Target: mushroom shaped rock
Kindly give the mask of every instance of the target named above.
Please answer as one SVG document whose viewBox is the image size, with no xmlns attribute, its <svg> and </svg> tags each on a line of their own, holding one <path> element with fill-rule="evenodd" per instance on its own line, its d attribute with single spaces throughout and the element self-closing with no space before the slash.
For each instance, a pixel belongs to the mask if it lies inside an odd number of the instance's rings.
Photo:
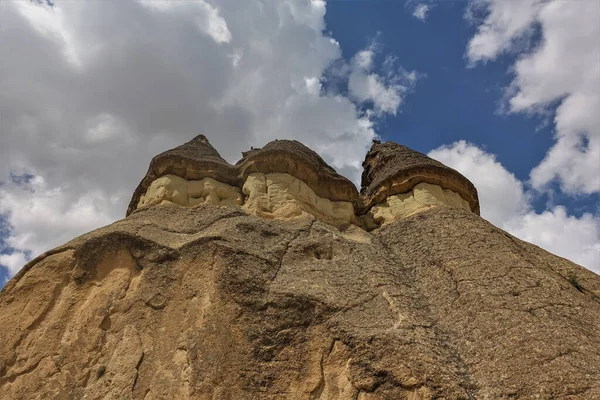
<svg viewBox="0 0 600 400">
<path fill-rule="evenodd" d="M 229 202 L 241 205 L 241 193 L 234 195 L 235 187 L 240 186 L 236 168 L 224 160 L 212 146 L 204 135 L 199 135 L 188 142 L 158 155 L 153 158 L 146 174 L 134 192 L 126 213 L 127 217 L 136 209 L 142 206 L 166 200 L 173 201 L 182 205 L 194 204 L 201 200 L 205 200 L 219 203 L 222 197 Z M 151 189 L 151 194 L 147 192 Z"/>
<path fill-rule="evenodd" d="M 258 172 L 265 174 L 272 173 L 287 173 L 306 183 L 318 196 L 334 201 L 348 201 L 358 208 L 359 204 L 359 194 L 355 186 L 350 180 L 339 174 L 320 157 L 317 153 L 296 140 L 273 140 L 263 147 L 244 153 L 244 157 L 235 164 L 239 169 L 242 180 L 246 179 L 251 173 Z"/>
<path fill-rule="evenodd" d="M 248 196 L 245 207 L 256 212 L 267 211 L 263 216 L 293 216 L 305 211 L 316 216 L 322 220 L 350 223 L 355 223 L 355 211 L 361 207 L 359 193 L 352 182 L 340 175 L 315 152 L 298 141 L 288 140 L 275 140 L 262 147 L 243 153 L 243 158 L 235 164 L 239 171 L 240 179 L 244 182 L 243 191 Z"/>
<path fill-rule="evenodd" d="M 361 182 L 361 194 L 366 210 L 382 215 L 381 206 L 391 209 L 396 217 L 405 217 L 434 206 L 443 205 L 466 209 L 476 214 L 480 211 L 478 196 L 475 186 L 465 177 L 457 171 L 421 153 L 399 144 L 392 142 L 381 143 L 374 142 L 363 163 L 363 172 Z M 372 209 L 379 206 L 379 210 Z"/>
</svg>

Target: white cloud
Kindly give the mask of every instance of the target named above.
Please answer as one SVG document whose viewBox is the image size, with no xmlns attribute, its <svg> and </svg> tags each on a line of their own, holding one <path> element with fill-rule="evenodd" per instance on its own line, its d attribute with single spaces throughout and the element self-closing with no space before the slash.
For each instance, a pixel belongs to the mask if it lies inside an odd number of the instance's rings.
<svg viewBox="0 0 600 400">
<path fill-rule="evenodd" d="M 557 103 L 554 121 L 556 142 L 544 159 L 531 173 L 531 182 L 535 189 L 543 189 L 556 178 L 564 192 L 573 194 L 584 193 L 588 194 L 600 191 L 600 96 L 598 89 L 600 85 L 600 1 L 550 1 L 532 0 L 516 1 L 488 0 L 474 4 L 483 5 L 488 14 L 469 43 L 467 51 L 468 60 L 472 64 L 495 59 L 504 52 L 521 49 L 534 29 L 539 28 L 541 35 L 540 43 L 533 49 L 520 55 L 513 68 L 514 78 L 507 92 L 509 111 L 530 113 L 547 112 Z"/>
<path fill-rule="evenodd" d="M 416 5 L 413 10 L 413 16 L 422 21 L 425 22 L 425 21 L 430 10 L 430 6 L 426 4 L 421 3 Z"/>
<path fill-rule="evenodd" d="M 10 235 L 5 239 L 7 245 L 16 251 L 11 254 L 0 256 L 0 264 L 6 265 L 12 274 L 19 270 L 14 267 L 20 263 L 19 269 L 24 263 L 25 253 L 30 252 L 37 255 L 51 248 L 59 245 L 71 239 L 75 236 L 109 223 L 117 217 L 118 213 L 102 209 L 116 199 L 106 199 L 103 194 L 97 191 L 81 194 L 76 198 L 72 198 L 72 192 L 68 186 L 50 187 L 41 176 L 30 176 L 29 179 L 19 182 L 15 180 L 4 184 L 0 193 L 0 214 L 5 214 L 14 228 Z"/>
<path fill-rule="evenodd" d="M 19 1 L 14 3 L 16 11 L 30 24 L 32 28 L 45 38 L 53 42 L 56 46 L 60 48 L 65 58 L 74 66 L 80 66 L 81 61 L 78 53 L 79 51 L 74 34 L 69 28 L 62 9 L 58 7 L 54 8 L 45 2 L 38 3 L 30 1 Z"/>
<path fill-rule="evenodd" d="M 467 55 L 470 62 L 475 63 L 481 61 L 493 60 L 499 55 L 510 50 L 512 46 L 518 45 L 518 40 L 524 36 L 531 34 L 533 29 L 533 24 L 544 0 L 527 0 L 513 1 L 491 0 L 477 0 L 472 2 L 468 11 L 468 18 L 472 19 L 472 13 L 482 8 L 487 10 L 488 14 L 484 21 L 479 25 L 476 35 L 468 42 Z"/>
<path fill-rule="evenodd" d="M 375 45 L 371 45 L 369 48 L 359 51 L 354 57 L 353 62 L 356 69 L 367 71 L 372 70 L 374 62 L 373 60 L 375 55 L 376 48 L 375 50 Z"/>
<path fill-rule="evenodd" d="M 459 171 L 474 183 L 479 193 L 481 208 L 481 215 L 499 227 L 504 227 L 506 222 L 517 216 L 522 215 L 529 210 L 529 199 L 525 194 L 522 182 L 500 164 L 494 156 L 473 145 L 461 140 L 449 146 L 443 146 L 428 153 L 429 156 Z"/>
<path fill-rule="evenodd" d="M 84 2 L 55 0 L 53 7 L 36 2 L 3 1 L 0 16 L 0 116 L 3 125 L 0 140 L 0 176 L 1 210 L 11 227 L 8 243 L 20 254 L 30 250 L 32 257 L 87 230 L 123 216 L 132 192 L 145 172 L 151 157 L 204 132 L 226 160 L 237 161 L 241 151 L 277 138 L 296 138 L 314 149 L 343 174 L 355 179 L 360 175 L 360 163 L 374 136 L 375 118 L 396 113 L 409 86 L 403 81 L 411 77 L 393 62 L 384 62 L 380 73 L 375 68 L 375 59 L 354 68 L 354 62 L 342 59 L 340 47 L 336 40 L 324 33 L 325 2 L 312 0 L 247 2 L 238 0 L 206 1 L 137 1 Z M 331 66 L 339 65 L 341 86 L 349 84 L 351 72 L 355 72 L 353 87 L 363 90 L 349 97 L 338 94 L 344 91 L 323 83 Z M 30 173 L 36 178 L 26 186 L 10 183 L 10 174 Z"/>
<path fill-rule="evenodd" d="M 584 214 L 579 218 L 569 215 L 564 207 L 557 206 L 540 214 L 530 212 L 524 215 L 522 219 L 513 221 L 508 230 L 517 237 L 533 243 L 554 253 L 574 261 L 600 274 L 600 221 L 589 213 Z"/>
<path fill-rule="evenodd" d="M 194 18 L 197 28 L 202 32 L 208 35 L 218 43 L 229 43 L 232 38 L 231 33 L 228 28 L 227 23 L 219 14 L 219 10 L 215 7 L 202 0 L 197 0 L 185 3 L 180 1 L 146 0 L 138 0 L 141 4 L 158 12 L 185 13 L 194 12 Z"/>
<path fill-rule="evenodd" d="M 26 264 L 27 260 L 26 254 L 18 251 L 10 254 L 0 254 L 0 266 L 4 266 L 7 268 L 9 276 L 13 276 Z"/>
<path fill-rule="evenodd" d="M 600 275 L 600 220 L 592 215 L 587 213 L 578 218 L 569 214 L 563 206 L 555 206 L 539 214 L 532 209 L 531 198 L 520 181 L 497 161 L 494 155 L 486 152 L 474 145 L 460 141 L 448 146 L 443 146 L 430 152 L 428 155 L 459 171 L 474 183 L 478 190 L 481 206 L 481 215 L 497 226 L 524 240 L 537 245 L 551 252 L 580 264 Z"/>
<path fill-rule="evenodd" d="M 118 137 L 120 141 L 127 140 L 127 129 L 111 114 L 103 113 L 105 114 L 100 114 L 88 120 L 87 128 L 83 133 L 84 138 L 91 143 L 107 141 Z"/>
<path fill-rule="evenodd" d="M 348 86 L 349 93 L 352 98 L 359 103 L 372 102 L 374 106 L 374 112 L 379 113 L 387 113 L 395 115 L 401 104 L 406 93 L 411 90 L 417 79 L 415 71 L 409 72 L 394 67 L 395 59 L 391 58 L 386 59 L 383 66 L 386 73 L 384 74 L 372 73 L 375 64 L 374 60 L 377 52 L 377 44 L 373 43 L 370 47 L 357 53 L 353 59 L 350 68 L 350 72 Z"/>
</svg>

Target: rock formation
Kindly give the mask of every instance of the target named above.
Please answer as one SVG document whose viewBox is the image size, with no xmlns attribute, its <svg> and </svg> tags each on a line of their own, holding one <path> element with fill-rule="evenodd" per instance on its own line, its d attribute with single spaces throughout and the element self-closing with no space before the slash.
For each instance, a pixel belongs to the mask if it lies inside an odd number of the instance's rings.
<svg viewBox="0 0 600 400">
<path fill-rule="evenodd" d="M 132 199 L 125 219 L 79 237 L 30 261 L 0 292 L 0 392 L 3 399 L 317 399 L 600 399 L 600 276 L 510 235 L 480 218 L 476 188 L 459 173 L 419 153 L 392 143 L 375 143 L 365 159 L 361 193 L 345 178 L 339 175 L 316 154 L 298 142 L 280 140 L 246 153 L 235 166 L 225 162 L 203 136 L 155 157 Z"/>
</svg>

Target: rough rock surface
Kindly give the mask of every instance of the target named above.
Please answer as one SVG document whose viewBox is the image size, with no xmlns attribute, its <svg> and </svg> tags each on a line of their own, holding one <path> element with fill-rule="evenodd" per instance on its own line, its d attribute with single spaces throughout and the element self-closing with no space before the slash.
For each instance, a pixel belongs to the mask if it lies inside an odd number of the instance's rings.
<svg viewBox="0 0 600 400">
<path fill-rule="evenodd" d="M 248 175 L 255 172 L 268 173 L 286 173 L 301 179 L 320 197 L 335 201 L 351 202 L 355 208 L 359 208 L 358 193 L 355 186 L 346 178 L 340 175 L 331 167 L 316 153 L 298 141 L 286 140 L 276 140 L 269 143 L 262 148 L 243 153 L 243 158 L 235 164 L 239 169 L 242 180 L 246 179 Z"/>
<path fill-rule="evenodd" d="M 282 219 L 297 217 L 305 212 L 314 216 L 321 220 L 334 224 L 344 223 L 349 224 L 353 222 L 355 218 L 354 209 L 351 202 L 343 201 L 333 201 L 319 196 L 304 182 L 286 173 L 271 173 L 265 174 L 257 172 L 250 174 L 246 179 L 242 191 L 248 196 L 243 209 L 262 217 Z"/>
<path fill-rule="evenodd" d="M 600 399 L 600 277 L 575 264 L 515 238 L 461 207 L 431 206 L 367 232 L 354 225 L 335 226 L 305 211 L 293 218 L 265 218 L 236 205 L 201 204 L 184 206 L 167 201 L 134 210 L 127 218 L 81 236 L 29 262 L 0 292 L 0 399 L 304 399 L 311 400 L 466 399 Z"/>
<path fill-rule="evenodd" d="M 233 166 L 223 160 L 203 134 L 152 159 L 148 172 L 135 190 L 126 215 L 139 208 L 167 202 L 188 206 L 204 203 L 243 206 L 246 211 L 267 218 L 291 218 L 307 212 L 323 221 L 336 225 L 352 223 L 366 230 L 375 229 L 381 225 L 432 207 L 445 206 L 463 208 L 479 213 L 477 192 L 472 183 L 459 173 L 422 154 L 395 143 L 382 144 L 375 141 L 363 164 L 365 168 L 362 179 L 362 196 L 348 179 L 338 174 L 316 153 L 298 141 L 275 140 L 262 147 L 242 153 L 243 157 Z"/>
<path fill-rule="evenodd" d="M 174 175 L 189 180 L 201 180 L 208 177 L 229 185 L 239 186 L 239 179 L 237 169 L 225 161 L 212 146 L 204 135 L 198 135 L 187 143 L 162 153 L 152 159 L 148 171 L 134 192 L 127 211 L 127 216 L 137 208 L 141 197 L 155 180 L 166 175 Z"/>
<path fill-rule="evenodd" d="M 421 182 L 416 185 L 408 192 L 388 196 L 384 202 L 374 205 L 368 212 L 378 226 L 422 212 L 430 208 L 441 206 L 447 206 L 464 209 L 470 211 L 470 206 L 468 202 L 462 198 L 459 194 L 448 189 L 444 189 L 437 185 Z"/>
<path fill-rule="evenodd" d="M 218 181 L 209 177 L 199 180 L 187 180 L 175 175 L 165 175 L 154 180 L 150 185 L 145 193 L 140 196 L 138 208 L 148 206 L 159 204 L 166 201 L 185 206 L 191 206 L 204 203 L 219 205 L 237 205 L 241 206 L 243 202 L 242 194 L 239 188 Z"/>
<path fill-rule="evenodd" d="M 385 201 L 386 197 L 400 193 L 405 193 L 409 191 L 416 185 L 422 182 L 433 184 L 457 193 L 470 204 L 472 211 L 478 214 L 480 210 L 477 192 L 473 184 L 459 172 L 423 154 L 402 145 L 392 142 L 380 143 L 375 141 L 363 163 L 362 185 L 361 193 L 364 198 L 364 204 L 367 209 L 376 204 Z"/>
</svg>

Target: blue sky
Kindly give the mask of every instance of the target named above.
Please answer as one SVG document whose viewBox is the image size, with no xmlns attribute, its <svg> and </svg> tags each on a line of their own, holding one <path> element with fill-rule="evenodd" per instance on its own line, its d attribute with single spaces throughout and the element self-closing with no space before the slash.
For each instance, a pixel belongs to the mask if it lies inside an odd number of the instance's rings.
<svg viewBox="0 0 600 400">
<path fill-rule="evenodd" d="M 600 273 L 600 44 L 600 2 L 474 0 L 470 1 L 288 1 L 240 2 L 236 0 L 81 2 L 56 1 L 52 3 L 13 1 L 0 2 L 0 69 L 2 134 L 0 144 L 0 286 L 30 258 L 85 232 L 122 218 L 129 199 L 153 155 L 204 133 L 226 159 L 235 163 L 241 151 L 276 138 L 295 138 L 315 149 L 339 171 L 357 182 L 363 156 L 375 136 L 405 144 L 456 168 L 474 182 L 480 193 L 483 218 L 519 237 Z"/>
<path fill-rule="evenodd" d="M 384 52 L 396 55 L 406 69 L 418 71 L 422 75 L 397 118 L 387 118 L 379 133 L 425 153 L 456 138 L 460 138 L 485 146 L 486 150 L 498 155 L 498 160 L 521 179 L 526 179 L 530 170 L 542 160 L 546 150 L 552 143 L 551 126 L 537 133 L 538 120 L 519 116 L 498 116 L 496 112 L 503 89 L 511 82 L 507 69 L 511 56 L 503 57 L 495 62 L 475 68 L 466 68 L 465 49 L 476 28 L 464 22 L 465 2 L 439 2 L 424 22 L 414 17 L 402 2 L 386 1 L 365 1 L 347 2 L 337 1 L 330 4 L 326 16 L 327 28 L 340 43 L 344 54 L 352 55 L 360 50 L 374 38 L 381 43 Z"/>
<path fill-rule="evenodd" d="M 501 112 L 503 94 L 512 81 L 511 67 L 522 53 L 504 54 L 495 60 L 470 68 L 464 54 L 470 39 L 476 34 L 478 25 L 465 22 L 465 13 L 468 3 L 464 1 L 443 1 L 426 3 L 390 1 L 334 1 L 329 3 L 326 17 L 327 29 L 340 43 L 343 53 L 351 56 L 375 39 L 382 48 L 381 58 L 390 53 L 400 60 L 404 68 L 417 71 L 422 75 L 398 116 L 384 119 L 377 132 L 386 139 L 399 142 L 424 153 L 455 140 L 462 139 L 474 144 L 495 155 L 498 161 L 519 179 L 527 183 L 531 170 L 543 160 L 547 151 L 553 144 L 554 125 L 547 115 L 508 114 Z M 533 203 L 537 212 L 542 212 L 549 202 L 565 205 L 574 215 L 579 216 L 586 212 L 598 212 L 598 192 L 587 195 L 567 195 L 555 187 L 550 200 L 546 193 L 537 193 Z M 432 8 L 424 22 L 411 14 L 419 4 L 429 4 Z M 538 33 L 528 46 L 536 47 L 541 39 Z M 554 104 L 549 110 L 556 109 Z"/>
</svg>

